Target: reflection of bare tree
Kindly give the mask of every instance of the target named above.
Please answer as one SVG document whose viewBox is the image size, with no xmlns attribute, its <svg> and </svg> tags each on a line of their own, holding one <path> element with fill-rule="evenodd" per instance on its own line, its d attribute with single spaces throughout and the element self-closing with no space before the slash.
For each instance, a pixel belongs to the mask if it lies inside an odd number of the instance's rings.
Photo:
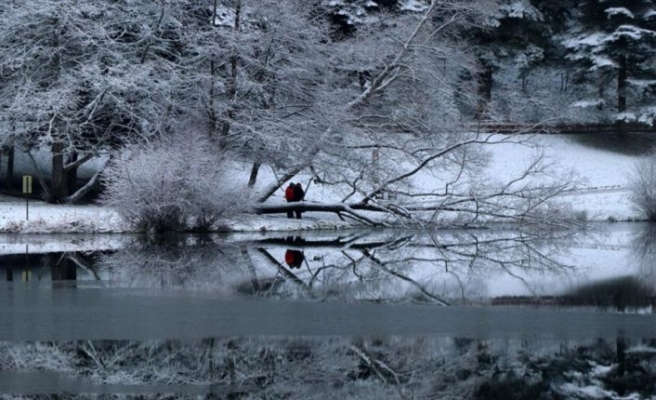
<svg viewBox="0 0 656 400">
<path fill-rule="evenodd" d="M 58 282 L 57 286 L 74 286 L 74 282 L 78 280 L 85 280 L 91 277 L 95 280 L 101 280 L 94 263 L 97 253 L 90 251 L 52 251 L 48 253 L 0 254 L 0 279 L 8 281 L 21 280 L 26 282 L 48 280 Z"/>
<path fill-rule="evenodd" d="M 653 224 L 643 224 L 639 230 L 634 235 L 632 239 L 632 254 L 639 266 L 641 277 L 645 282 L 656 289 L 656 226 Z"/>
<path fill-rule="evenodd" d="M 243 255 L 238 245 L 219 243 L 213 236 L 199 235 L 172 235 L 157 238 L 143 237 L 137 238 L 133 243 L 118 251 L 103 257 L 100 262 L 100 267 L 108 277 L 109 281 L 116 285 L 123 286 L 162 288 L 190 288 L 221 289 L 225 275 L 230 273 L 249 274 L 248 260 L 244 260 Z"/>
<path fill-rule="evenodd" d="M 386 263 L 378 259 L 371 253 L 367 250 L 362 250 L 362 253 L 376 265 L 380 267 L 384 271 L 389 274 L 402 280 L 410 283 L 414 285 L 422 294 L 436 302 L 441 305 L 449 305 L 448 302 L 431 293 L 417 281 L 402 273 L 395 271 L 394 268 L 389 268 Z"/>
<path fill-rule="evenodd" d="M 228 293 L 275 297 L 304 297 L 318 299 L 393 301 L 415 300 L 443 305 L 474 298 L 484 298 L 487 284 L 492 277 L 508 277 L 530 288 L 527 280 L 533 274 L 561 274 L 571 270 L 553 257 L 562 245 L 557 232 L 547 236 L 509 230 L 447 230 L 443 231 L 424 231 L 340 232 L 333 235 L 317 234 L 304 237 L 266 237 L 259 240 L 227 241 L 218 237 L 177 235 L 163 240 L 153 241 L 146 238 L 103 258 L 102 268 L 116 284 L 141 287 L 198 288 Z M 301 262 L 292 266 L 285 259 L 285 253 L 302 253 Z"/>
<path fill-rule="evenodd" d="M 93 276 L 96 281 L 101 279 L 93 263 L 88 260 L 83 254 L 76 252 L 68 252 L 63 255 L 71 264 L 76 266 L 88 272 Z"/>
<path fill-rule="evenodd" d="M 258 251 L 265 256 L 268 261 L 275 265 L 278 270 L 283 275 L 285 279 L 289 280 L 299 286 L 311 296 L 312 296 L 311 290 L 305 282 L 284 266 L 279 262 L 268 252 L 263 248 L 257 248 Z"/>
<path fill-rule="evenodd" d="M 515 231 L 480 231 L 444 231 L 405 233 L 397 233 L 386 236 L 359 236 L 355 241 L 338 238 L 312 240 L 308 239 L 270 238 L 259 241 L 258 251 L 267 255 L 267 260 L 314 297 L 328 298 L 335 295 L 343 297 L 345 292 L 350 292 L 351 297 L 381 300 L 403 297 L 427 301 L 447 306 L 452 298 L 466 299 L 482 289 L 481 283 L 491 276 L 509 276 L 531 288 L 525 279 L 531 274 L 559 274 L 571 272 L 572 267 L 561 263 L 554 257 L 562 246 L 562 239 L 570 237 L 568 233 L 557 232 L 545 237 L 541 231 L 535 234 Z M 271 253 L 285 246 L 296 246 L 310 252 L 314 251 L 322 254 L 309 262 L 305 271 L 299 270 L 291 276 Z"/>
</svg>

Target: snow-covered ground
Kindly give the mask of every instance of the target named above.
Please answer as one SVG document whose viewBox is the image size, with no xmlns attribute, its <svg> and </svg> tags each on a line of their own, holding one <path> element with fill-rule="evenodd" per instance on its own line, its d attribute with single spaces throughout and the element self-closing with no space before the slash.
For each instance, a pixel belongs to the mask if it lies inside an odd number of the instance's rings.
<svg viewBox="0 0 656 400">
<path fill-rule="evenodd" d="M 581 190 L 562 196 L 564 202 L 571 204 L 574 209 L 586 214 L 589 220 L 599 221 L 612 220 L 622 221 L 638 219 L 639 215 L 630 205 L 628 185 L 630 173 L 638 157 L 590 148 L 571 140 L 566 136 L 549 135 L 536 137 L 548 159 L 558 165 L 558 169 L 564 173 L 572 169 L 585 182 Z M 12 233 L 69 232 L 130 232 L 129 228 L 114 211 L 93 205 L 81 206 L 51 205 L 36 201 L 29 201 L 29 220 L 26 214 L 26 202 L 21 198 L 0 197 L 0 232 Z M 269 215 L 265 216 L 245 215 L 224 221 L 220 224 L 236 231 L 254 231 L 327 229 L 350 227 L 349 223 L 341 221 L 327 213 L 305 213 L 302 220 L 288 219 L 283 215 Z M 520 170 L 535 153 L 535 149 L 512 144 L 491 146 L 493 161 L 489 171 L 490 175 L 500 177 Z M 307 201 L 324 201 L 332 196 L 316 185 L 308 189 Z M 282 192 L 272 198 L 272 202 L 283 202 Z M 307 179 L 301 182 L 307 185 Z M 268 177 L 263 173 L 263 179 Z"/>
<path fill-rule="evenodd" d="M 564 169 L 572 169 L 582 178 L 584 187 L 579 191 L 564 196 L 564 200 L 570 202 L 575 210 L 586 212 L 589 219 L 595 221 L 615 220 L 619 221 L 636 220 L 641 218 L 639 213 L 632 205 L 629 199 L 630 195 L 629 184 L 636 163 L 642 158 L 638 156 L 631 156 L 587 147 L 566 137 L 560 136 L 542 136 L 538 139 L 545 145 L 545 154 L 560 165 Z"/>
</svg>

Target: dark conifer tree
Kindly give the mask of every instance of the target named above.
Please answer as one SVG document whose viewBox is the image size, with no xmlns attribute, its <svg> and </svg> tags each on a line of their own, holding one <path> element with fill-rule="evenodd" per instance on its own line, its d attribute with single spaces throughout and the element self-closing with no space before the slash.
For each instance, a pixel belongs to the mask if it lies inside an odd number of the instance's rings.
<svg viewBox="0 0 656 400">
<path fill-rule="evenodd" d="M 495 74 L 506 61 L 515 67 L 524 90 L 526 79 L 531 70 L 545 61 L 545 55 L 552 48 L 551 31 L 542 12 L 528 0 L 522 1 L 509 1 L 503 0 L 492 13 L 484 25 L 472 24 L 464 35 L 471 44 L 471 49 L 475 52 L 478 63 L 478 72 L 477 81 L 479 98 L 475 113 L 477 119 L 488 119 L 488 105 L 492 99 L 492 94 Z"/>
<path fill-rule="evenodd" d="M 571 29 L 571 33 L 564 43 L 568 51 L 568 58 L 574 62 L 576 70 L 581 77 L 596 80 L 599 86 L 599 101 L 601 105 L 609 87 L 615 82 L 616 113 L 612 119 L 619 121 L 637 121 L 652 122 L 656 113 L 648 104 L 652 102 L 656 83 L 656 67 L 654 63 L 656 51 L 656 7 L 651 0 L 587 0 L 578 6 L 578 24 Z"/>
</svg>

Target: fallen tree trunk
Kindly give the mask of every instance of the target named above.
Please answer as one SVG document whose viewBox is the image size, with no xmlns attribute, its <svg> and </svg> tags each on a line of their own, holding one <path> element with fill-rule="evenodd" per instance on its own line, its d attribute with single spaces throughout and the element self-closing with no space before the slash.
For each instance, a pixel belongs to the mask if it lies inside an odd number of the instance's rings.
<svg viewBox="0 0 656 400">
<path fill-rule="evenodd" d="M 254 208 L 255 214 L 275 214 L 286 213 L 289 211 L 312 212 L 332 212 L 337 214 L 341 218 L 346 217 L 371 225 L 389 225 L 379 221 L 375 221 L 358 212 L 365 211 L 389 213 L 396 213 L 388 208 L 373 204 L 353 203 L 313 203 L 299 202 L 297 203 L 292 203 L 273 205 L 259 205 Z"/>
<path fill-rule="evenodd" d="M 272 205 L 257 205 L 254 210 L 256 214 L 271 214 L 284 213 L 288 211 L 294 211 L 309 212 L 313 211 L 318 212 L 333 212 L 337 213 L 342 212 L 365 211 L 380 212 L 384 212 L 388 213 L 392 211 L 389 208 L 374 204 L 364 203 L 315 203 L 300 202 L 296 203 L 292 203 Z M 393 211 L 397 212 L 401 211 Z"/>
</svg>

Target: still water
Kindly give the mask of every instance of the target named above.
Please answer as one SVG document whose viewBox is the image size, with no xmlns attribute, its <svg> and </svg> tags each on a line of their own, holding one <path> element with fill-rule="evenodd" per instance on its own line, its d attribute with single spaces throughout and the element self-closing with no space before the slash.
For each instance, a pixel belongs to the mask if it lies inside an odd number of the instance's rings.
<svg viewBox="0 0 656 400">
<path fill-rule="evenodd" d="M 51 395 L 62 393 L 80 397 L 110 393 L 154 398 L 165 392 L 179 397 L 266 398 L 517 398 L 652 398 L 656 393 L 656 329 L 655 228 L 645 224 L 604 224 L 579 232 L 522 232 L 510 229 L 423 231 L 347 231 L 152 237 L 112 235 L 0 236 L 0 394 Z"/>
</svg>

